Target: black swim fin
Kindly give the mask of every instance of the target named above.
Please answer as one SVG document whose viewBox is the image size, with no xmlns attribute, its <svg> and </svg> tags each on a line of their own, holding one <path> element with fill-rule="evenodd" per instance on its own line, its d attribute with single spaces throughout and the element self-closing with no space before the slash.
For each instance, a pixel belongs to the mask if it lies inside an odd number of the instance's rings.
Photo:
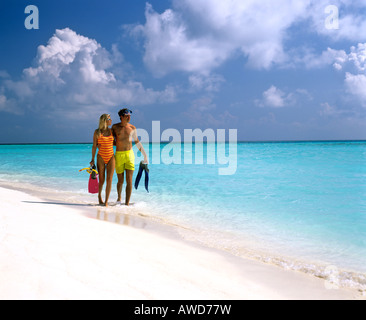
<svg viewBox="0 0 366 320">
<path fill-rule="evenodd" d="M 136 178 L 135 183 L 135 189 L 138 189 L 138 186 L 142 176 L 142 173 L 145 172 L 145 188 L 147 192 L 149 192 L 148 188 L 149 178 L 149 173 L 148 164 L 144 164 L 143 161 L 140 162 L 139 171 Z"/>
<path fill-rule="evenodd" d="M 135 182 L 135 188 L 137 191 L 139 183 L 142 176 L 143 168 L 141 164 L 143 163 L 141 161 L 139 168 L 139 169 Z"/>
<path fill-rule="evenodd" d="M 149 181 L 149 171 L 148 166 L 149 165 L 145 164 L 145 188 L 148 193 L 149 193 L 148 187 Z"/>
</svg>

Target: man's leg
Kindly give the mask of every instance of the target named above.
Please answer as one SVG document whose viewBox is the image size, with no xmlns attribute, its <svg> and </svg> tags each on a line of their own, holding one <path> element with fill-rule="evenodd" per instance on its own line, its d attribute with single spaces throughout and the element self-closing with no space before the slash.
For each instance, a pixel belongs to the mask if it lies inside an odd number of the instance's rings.
<svg viewBox="0 0 366 320">
<path fill-rule="evenodd" d="M 131 196 L 132 192 L 133 184 L 133 175 L 134 171 L 132 170 L 126 170 L 126 184 L 127 182 L 126 190 L 126 194 L 125 205 L 129 206 Z"/>
<path fill-rule="evenodd" d="M 117 189 L 118 197 L 117 202 L 121 202 L 121 197 L 122 191 L 124 180 L 124 173 L 120 174 L 117 174 L 118 178 Z"/>
</svg>

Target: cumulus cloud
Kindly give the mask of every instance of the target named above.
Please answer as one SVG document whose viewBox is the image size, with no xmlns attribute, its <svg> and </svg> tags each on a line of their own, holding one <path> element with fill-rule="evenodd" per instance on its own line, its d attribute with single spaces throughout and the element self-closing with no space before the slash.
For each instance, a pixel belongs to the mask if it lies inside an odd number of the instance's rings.
<svg viewBox="0 0 366 320">
<path fill-rule="evenodd" d="M 351 65 L 355 68 L 357 72 L 366 72 L 366 43 L 360 43 L 356 46 L 352 46 L 350 49 L 350 53 L 348 54 L 343 50 L 333 50 L 334 53 L 333 58 L 335 62 L 334 67 L 339 70 L 341 70 Z"/>
<path fill-rule="evenodd" d="M 275 2 L 266 0 L 260 2 L 236 0 L 232 1 L 200 0 L 184 0 L 175 2 L 175 9 L 169 9 L 161 14 L 155 12 L 149 3 L 146 7 L 146 24 L 136 26 L 132 33 L 142 35 L 145 39 L 145 52 L 144 61 L 156 76 L 161 76 L 174 71 L 181 71 L 206 74 L 220 65 L 234 54 L 239 51 L 248 57 L 249 64 L 258 68 L 269 68 L 273 63 L 282 61 L 285 56 L 282 46 L 284 31 L 304 9 L 304 5 L 297 1 L 281 0 Z"/>
<path fill-rule="evenodd" d="M 8 99 L 5 95 L 1 94 L 0 95 L 0 112 L 4 112 L 13 114 L 17 115 L 21 115 L 23 113 L 21 109 L 17 106 L 16 101 L 13 99 Z"/>
<path fill-rule="evenodd" d="M 287 94 L 276 87 L 272 85 L 269 89 L 264 92 L 261 100 L 256 100 L 255 102 L 257 106 L 261 107 L 282 108 L 289 105 L 293 100 L 293 94 Z"/>
<path fill-rule="evenodd" d="M 199 74 L 194 74 L 189 77 L 189 83 L 192 91 L 198 91 L 203 90 L 208 92 L 212 92 L 219 91 L 220 86 L 225 80 L 222 76 L 218 75 L 210 75 L 206 76 Z"/>
<path fill-rule="evenodd" d="M 188 26 L 178 13 L 170 9 L 161 14 L 156 13 L 150 4 L 147 4 L 145 13 L 146 19 L 146 24 L 135 27 L 134 34 L 140 34 L 146 38 L 145 47 L 146 53 L 144 57 L 145 64 L 158 76 L 162 76 L 173 71 L 200 72 L 204 73 L 219 65 L 227 58 L 227 52 L 217 47 L 217 50 L 212 50 L 212 39 L 198 38 L 190 38 L 188 34 Z"/>
<path fill-rule="evenodd" d="M 349 92 L 360 100 L 363 106 L 366 107 L 366 89 L 365 91 L 366 85 L 366 75 L 364 74 L 357 74 L 355 75 L 347 72 L 346 75 L 345 81 L 346 87 L 348 91 Z"/>
<path fill-rule="evenodd" d="M 366 21 L 364 11 L 366 7 L 366 2 L 363 0 L 358 1 L 348 0 L 332 0 L 331 2 L 327 0 L 312 0 L 309 5 L 306 16 L 310 18 L 311 24 L 308 26 L 319 34 L 330 37 L 334 41 L 350 40 L 353 41 L 366 41 Z"/>
<path fill-rule="evenodd" d="M 133 27 L 132 33 L 143 37 L 145 48 L 144 62 L 156 76 L 163 76 L 171 72 L 178 71 L 207 74 L 232 57 L 239 54 L 246 58 L 248 65 L 260 69 L 268 69 L 277 64 L 289 63 L 293 58 L 290 53 L 285 51 L 285 43 L 289 38 L 289 30 L 303 21 L 311 32 L 328 36 L 335 41 L 345 39 L 349 40 L 366 38 L 366 20 L 364 15 L 357 13 L 366 8 L 366 3 L 347 0 L 333 0 L 332 5 L 338 9 L 338 18 L 340 26 L 338 30 L 329 30 L 326 24 L 329 14 L 325 9 L 330 5 L 328 0 L 276 0 L 233 0 L 229 1 L 215 0 L 175 0 L 172 7 L 159 15 L 149 3 L 146 7 L 146 24 Z M 333 53 L 329 51 L 322 56 L 323 63 L 331 58 Z M 312 59 L 309 55 L 306 61 L 310 64 Z"/>
<path fill-rule="evenodd" d="M 342 113 L 340 111 L 336 109 L 336 107 L 332 105 L 327 102 L 325 103 L 321 103 L 320 108 L 321 106 L 319 113 L 321 116 L 328 117 L 337 116 Z"/>
<path fill-rule="evenodd" d="M 299 100 L 305 99 L 310 101 L 314 99 L 313 98 L 306 89 L 297 89 L 292 92 L 288 93 L 284 92 L 275 86 L 273 84 L 269 89 L 263 92 L 261 99 L 257 99 L 253 102 L 259 107 L 278 108 L 290 107 L 297 104 Z"/>
<path fill-rule="evenodd" d="M 309 68 L 318 68 L 326 66 L 333 66 L 335 70 L 345 73 L 345 80 L 344 80 L 346 92 L 360 101 L 363 106 L 366 106 L 366 63 L 366 43 L 359 43 L 355 46 L 352 46 L 348 52 L 345 50 L 337 50 L 329 48 L 320 55 L 310 54 L 304 55 L 302 62 Z"/>
<path fill-rule="evenodd" d="M 165 90 L 159 91 L 145 88 L 141 83 L 128 78 L 120 79 L 114 74 L 113 70 L 117 62 L 121 62 L 122 56 L 114 46 L 111 53 L 101 46 L 97 41 L 78 34 L 71 29 L 67 28 L 62 30 L 57 30 L 45 46 L 40 44 L 38 51 L 34 66 L 24 69 L 21 81 L 14 81 L 10 79 L 5 79 L 0 87 L 2 96 L 0 100 L 0 110 L 9 112 L 10 104 L 20 106 L 41 113 L 62 115 L 71 117 L 93 113 L 98 114 L 103 110 L 123 104 L 143 105 L 158 102 L 174 101 L 175 97 L 174 88 L 167 86 Z"/>
<path fill-rule="evenodd" d="M 271 107 L 280 108 L 285 106 L 287 98 L 285 97 L 285 93 L 280 90 L 274 86 L 271 86 L 268 90 L 263 93 L 264 104 Z"/>
<path fill-rule="evenodd" d="M 327 50 L 323 51 L 319 56 L 313 52 L 304 52 L 301 57 L 297 57 L 293 60 L 299 65 L 303 65 L 309 69 L 318 68 L 322 68 L 328 66 L 333 65 L 335 69 L 339 70 L 342 69 L 342 66 L 348 59 L 346 52 L 343 50 L 336 50 L 331 48 L 327 48 Z"/>
<path fill-rule="evenodd" d="M 359 100 L 360 100 L 362 105 L 366 107 L 366 43 L 360 43 L 356 46 L 351 46 L 349 54 L 344 50 L 336 50 L 328 49 L 327 53 L 323 53 L 323 56 L 327 56 L 327 64 L 332 64 L 336 70 L 345 72 L 345 83 L 346 91 Z"/>
</svg>

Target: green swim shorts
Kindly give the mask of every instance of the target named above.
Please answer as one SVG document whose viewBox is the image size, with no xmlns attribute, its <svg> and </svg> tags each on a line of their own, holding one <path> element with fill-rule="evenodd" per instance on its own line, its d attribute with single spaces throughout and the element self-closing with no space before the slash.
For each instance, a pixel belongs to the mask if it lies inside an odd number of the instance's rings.
<svg viewBox="0 0 366 320">
<path fill-rule="evenodd" d="M 134 163 L 135 159 L 135 155 L 132 149 L 128 151 L 117 151 L 115 155 L 116 171 L 117 174 L 122 174 L 125 170 L 129 170 L 134 171 L 135 169 Z"/>
</svg>

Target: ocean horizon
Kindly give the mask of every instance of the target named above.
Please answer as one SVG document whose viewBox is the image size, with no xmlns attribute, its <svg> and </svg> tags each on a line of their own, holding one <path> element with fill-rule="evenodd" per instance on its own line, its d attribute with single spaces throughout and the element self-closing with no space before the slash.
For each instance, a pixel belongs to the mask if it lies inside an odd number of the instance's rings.
<svg viewBox="0 0 366 320">
<path fill-rule="evenodd" d="M 237 143 L 295 143 L 308 142 L 315 143 L 320 142 L 318 143 L 325 142 L 366 142 L 366 139 L 308 139 L 310 140 L 304 139 L 305 140 L 298 139 L 300 140 L 238 140 Z M 93 142 L 14 142 L 8 143 L 4 142 L 0 142 L 0 146 L 3 145 L 61 145 L 72 145 L 74 144 L 79 145 L 90 144 Z M 150 141 L 147 143 L 154 144 L 159 144 L 180 143 L 185 143 L 183 142 L 157 141 L 156 142 Z M 222 142 L 227 144 L 230 140 L 226 140 Z M 211 142 L 203 141 L 202 143 L 206 144 Z M 193 142 L 195 143 L 199 143 L 201 142 Z"/>
</svg>

